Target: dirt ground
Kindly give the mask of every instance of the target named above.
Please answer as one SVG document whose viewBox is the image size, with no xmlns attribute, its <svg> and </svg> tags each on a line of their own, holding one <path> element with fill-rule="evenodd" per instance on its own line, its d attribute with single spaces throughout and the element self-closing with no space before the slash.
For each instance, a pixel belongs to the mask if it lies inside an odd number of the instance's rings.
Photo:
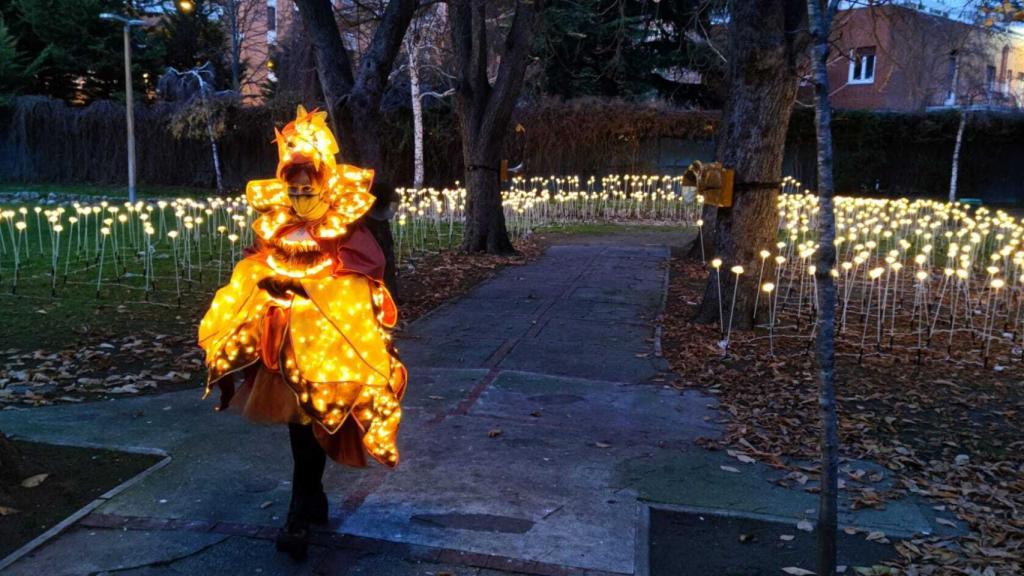
<svg viewBox="0 0 1024 576">
<path fill-rule="evenodd" d="M 18 469 L 17 478 L 5 473 L 0 488 L 0 558 L 9 554 L 99 496 L 156 463 L 160 457 L 148 455 L 16 441 L 12 441 L 16 453 L 14 461 L 4 463 L 5 468 Z"/>
</svg>

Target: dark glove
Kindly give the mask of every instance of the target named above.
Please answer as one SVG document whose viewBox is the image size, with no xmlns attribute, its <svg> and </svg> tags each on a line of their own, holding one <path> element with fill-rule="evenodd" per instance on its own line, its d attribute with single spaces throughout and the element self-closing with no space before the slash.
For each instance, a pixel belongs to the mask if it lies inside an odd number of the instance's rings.
<svg viewBox="0 0 1024 576">
<path fill-rule="evenodd" d="M 271 295 L 276 298 L 287 298 L 292 294 L 304 297 L 308 297 L 307 293 L 298 280 L 291 278 L 275 276 L 270 276 L 259 281 L 257 286 Z"/>
</svg>

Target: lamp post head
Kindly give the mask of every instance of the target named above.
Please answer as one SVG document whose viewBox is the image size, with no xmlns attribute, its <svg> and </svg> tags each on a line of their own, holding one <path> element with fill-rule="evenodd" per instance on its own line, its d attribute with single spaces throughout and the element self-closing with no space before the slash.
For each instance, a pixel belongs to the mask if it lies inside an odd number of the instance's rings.
<svg viewBox="0 0 1024 576">
<path fill-rule="evenodd" d="M 137 19 L 132 19 L 116 14 L 104 12 L 99 15 L 100 19 L 114 21 L 118 22 L 128 27 L 132 26 L 147 27 L 151 25 L 145 21 Z"/>
</svg>

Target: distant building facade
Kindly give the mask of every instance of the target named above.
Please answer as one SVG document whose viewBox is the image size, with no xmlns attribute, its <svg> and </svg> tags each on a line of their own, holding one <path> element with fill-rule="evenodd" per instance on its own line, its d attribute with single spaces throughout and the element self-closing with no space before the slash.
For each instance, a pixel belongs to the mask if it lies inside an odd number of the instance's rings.
<svg viewBox="0 0 1024 576">
<path fill-rule="evenodd" d="M 240 29 L 239 34 L 241 38 L 240 62 L 246 68 L 245 79 L 241 87 L 242 94 L 246 101 L 260 100 L 265 86 L 276 79 L 273 68 L 273 55 L 279 44 L 279 38 L 284 38 L 299 20 L 298 10 L 293 0 L 239 0 Z"/>
<path fill-rule="evenodd" d="M 946 107 L 981 107 L 1003 109 L 1020 109 L 1024 103 L 1024 39 L 1017 33 L 988 29 L 910 7 L 897 5 L 882 5 L 839 11 L 833 24 L 832 51 L 828 67 L 832 103 L 835 108 L 904 111 L 918 111 Z M 804 97 L 810 90 L 805 85 L 801 99 L 807 101 Z"/>
<path fill-rule="evenodd" d="M 246 79 L 241 88 L 243 96 L 249 102 L 261 101 L 264 88 L 277 80 L 274 68 L 274 57 L 293 33 L 301 31 L 302 25 L 298 7 L 293 0 L 238 0 L 240 4 L 241 61 L 246 67 Z M 348 0 L 332 0 L 335 14 L 342 25 L 342 38 L 355 63 L 368 46 L 378 15 L 373 12 L 374 4 Z"/>
</svg>

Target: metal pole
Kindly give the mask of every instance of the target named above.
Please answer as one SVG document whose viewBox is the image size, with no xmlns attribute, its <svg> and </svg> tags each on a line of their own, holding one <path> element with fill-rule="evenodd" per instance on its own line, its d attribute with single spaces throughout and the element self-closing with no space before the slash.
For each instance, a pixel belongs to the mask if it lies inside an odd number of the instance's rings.
<svg viewBox="0 0 1024 576">
<path fill-rule="evenodd" d="M 135 149 L 132 87 L 131 72 L 131 57 L 130 24 L 125 24 L 124 29 L 125 80 L 126 84 L 126 110 L 127 132 L 128 180 L 128 197 L 130 202 L 134 203 L 136 199 Z"/>
</svg>

